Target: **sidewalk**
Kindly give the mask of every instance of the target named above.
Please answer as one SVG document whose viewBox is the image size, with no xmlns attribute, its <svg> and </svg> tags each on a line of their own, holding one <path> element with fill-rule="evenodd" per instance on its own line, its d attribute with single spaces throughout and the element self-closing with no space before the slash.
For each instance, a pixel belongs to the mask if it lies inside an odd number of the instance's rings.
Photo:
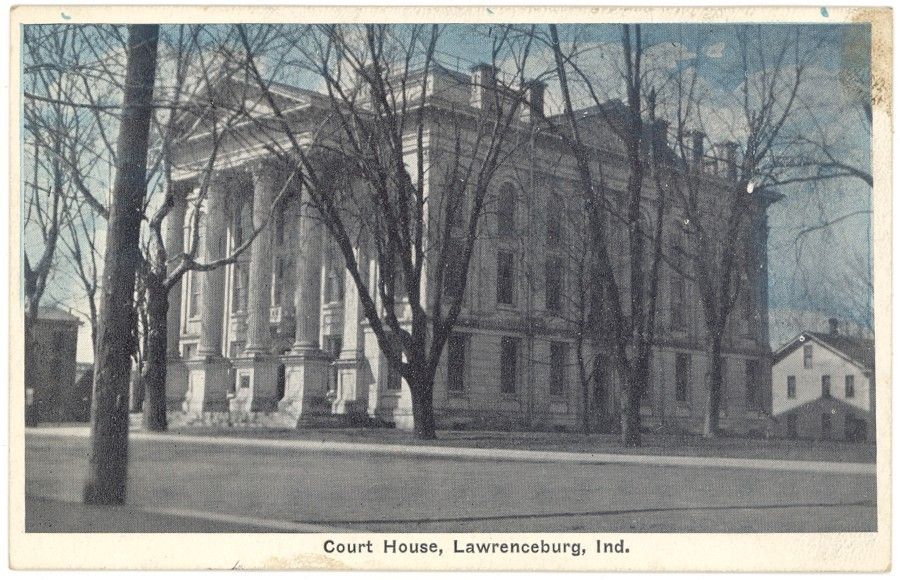
<svg viewBox="0 0 900 580">
<path fill-rule="evenodd" d="M 597 464 L 632 464 L 662 466 L 765 470 L 817 473 L 827 473 L 875 476 L 876 464 L 870 463 L 715 457 L 605 453 L 592 453 L 438 446 L 434 445 L 413 445 L 298 439 L 273 439 L 269 438 L 186 434 L 178 433 L 155 433 L 132 431 L 130 435 L 133 440 L 178 442 L 198 445 L 252 448 L 283 449 L 316 452 L 329 452 L 490 461 L 513 461 L 551 463 Z M 89 428 L 85 426 L 50 426 L 26 429 L 26 436 L 69 437 L 89 437 Z"/>
</svg>

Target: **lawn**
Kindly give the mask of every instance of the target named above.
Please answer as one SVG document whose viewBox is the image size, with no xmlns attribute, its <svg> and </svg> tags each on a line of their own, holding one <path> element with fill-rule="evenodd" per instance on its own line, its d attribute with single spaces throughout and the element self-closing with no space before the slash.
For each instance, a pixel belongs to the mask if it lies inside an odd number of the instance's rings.
<svg viewBox="0 0 900 580">
<path fill-rule="evenodd" d="M 875 463 L 875 444 L 835 441 L 815 441 L 726 437 L 710 440 L 694 435 L 644 433 L 641 448 L 624 447 L 618 440 L 616 435 L 564 433 L 450 430 L 439 431 L 435 440 L 419 440 L 412 433 L 388 428 L 348 427 L 310 427 L 294 430 L 283 430 L 246 427 L 182 427 L 170 431 L 184 434 L 342 442 L 359 442 L 402 445 L 424 445 L 469 448 L 483 448 L 594 453 L 638 454 L 658 455 L 850 462 Z"/>
</svg>

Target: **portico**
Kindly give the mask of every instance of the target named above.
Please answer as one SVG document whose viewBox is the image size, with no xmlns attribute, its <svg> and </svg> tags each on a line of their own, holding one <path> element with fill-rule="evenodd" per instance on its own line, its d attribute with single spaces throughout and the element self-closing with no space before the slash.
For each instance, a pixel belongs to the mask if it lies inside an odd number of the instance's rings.
<svg viewBox="0 0 900 580">
<path fill-rule="evenodd" d="M 328 393 L 333 357 L 321 350 L 322 285 L 335 269 L 343 274 L 343 267 L 332 263 L 338 256 L 323 257 L 325 231 L 313 208 L 303 204 L 300 184 L 290 171 L 267 159 L 257 159 L 239 166 L 219 169 L 208 178 L 205 193 L 199 177 L 181 180 L 175 202 L 164 224 L 171 256 L 196 245 L 197 262 L 204 265 L 227 259 L 229 263 L 190 272 L 170 297 L 167 395 L 175 423 L 255 423 L 294 427 L 307 416 L 345 413 L 343 408 L 331 409 L 335 392 Z M 331 303 L 329 308 L 345 314 L 344 326 L 359 326 L 357 309 Z"/>
</svg>

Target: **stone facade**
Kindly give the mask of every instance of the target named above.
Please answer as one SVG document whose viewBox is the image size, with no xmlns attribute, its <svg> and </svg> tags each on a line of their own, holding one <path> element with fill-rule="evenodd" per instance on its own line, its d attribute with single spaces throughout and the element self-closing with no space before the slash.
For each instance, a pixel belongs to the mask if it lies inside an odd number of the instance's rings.
<svg viewBox="0 0 900 580">
<path fill-rule="evenodd" d="M 167 219 L 170 252 L 199 243 L 197 255 L 208 262 L 243 244 L 251 231 L 265 224 L 273 200 L 281 196 L 270 222 L 236 263 L 212 271 L 189 273 L 171 297 L 167 396 L 178 422 L 243 422 L 296 427 L 307 417 L 336 416 L 366 418 L 411 429 L 411 393 L 388 363 L 364 317 L 354 282 L 344 270 L 342 258 L 314 212 L 298 203 L 300 190 L 255 141 L 249 128 L 243 137 L 224 140 L 205 194 L 200 176 L 209 153 L 209 136 L 190 134 L 176 150 L 177 205 Z M 482 218 L 460 316 L 437 373 L 433 398 L 439 427 L 576 430 L 585 411 L 577 373 L 572 293 L 578 284 L 571 253 L 580 218 L 576 165 L 549 133 L 537 131 L 544 91 L 537 83 L 529 91 L 531 102 L 512 129 L 519 151 L 504 163 L 492 182 L 497 206 Z M 704 331 L 695 287 L 665 264 L 661 271 L 657 340 L 652 363 L 652 386 L 642 409 L 646 425 L 696 429 L 702 423 L 705 362 L 702 350 Z M 771 410 L 771 355 L 767 338 L 766 201 L 760 198 L 752 222 L 756 236 L 744 273 L 749 283 L 724 342 L 726 373 L 722 426 L 740 434 L 760 430 Z M 438 68 L 430 82 L 435 110 L 452 105 L 454 112 L 484 106 L 484 67 L 476 67 L 471 77 Z M 605 186 L 612 198 L 624 190 L 626 178 L 621 148 L 598 113 L 581 115 L 594 150 L 613 169 Z M 587 350 L 598 359 L 593 388 L 595 428 L 605 429 L 615 422 L 615 378 L 601 344 L 590 343 Z M 424 186 L 435 192 L 443 187 L 441 164 L 455 143 L 440 114 L 427 117 L 424 159 L 430 166 Z M 301 135 L 303 126 L 317 127 L 327 115 L 327 98 L 308 91 L 278 86 L 275 91 Z M 709 204 L 733 177 L 733 155 L 698 168 Z M 374 288 L 378 270 L 360 246 L 357 260 Z M 665 229 L 666 240 L 678 238 L 677 215 Z M 653 196 L 652 179 L 644 187 Z"/>
</svg>

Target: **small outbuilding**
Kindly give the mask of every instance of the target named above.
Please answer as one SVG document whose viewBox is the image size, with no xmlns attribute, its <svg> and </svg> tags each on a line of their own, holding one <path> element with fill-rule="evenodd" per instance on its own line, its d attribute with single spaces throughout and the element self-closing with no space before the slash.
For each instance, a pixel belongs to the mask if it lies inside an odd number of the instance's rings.
<svg viewBox="0 0 900 580">
<path fill-rule="evenodd" d="M 875 441 L 875 368 L 874 343 L 873 339 L 840 334 L 836 320 L 831 319 L 829 333 L 805 331 L 774 352 L 772 405 L 776 437 L 826 440 Z"/>
</svg>

